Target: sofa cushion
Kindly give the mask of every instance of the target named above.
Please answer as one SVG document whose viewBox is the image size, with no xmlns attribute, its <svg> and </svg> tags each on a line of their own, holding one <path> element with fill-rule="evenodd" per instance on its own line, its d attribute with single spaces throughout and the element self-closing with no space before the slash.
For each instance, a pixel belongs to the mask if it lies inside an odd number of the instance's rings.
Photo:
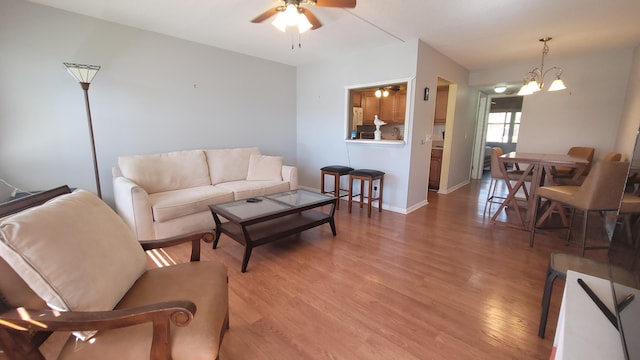
<svg viewBox="0 0 640 360">
<path fill-rule="evenodd" d="M 235 200 L 239 200 L 281 192 L 288 191 L 290 190 L 289 182 L 273 180 L 253 181 L 244 180 L 242 181 L 238 181 L 222 183 L 214 186 L 218 188 L 223 188 L 233 192 Z"/>
<path fill-rule="evenodd" d="M 208 205 L 231 201 L 235 200 L 231 190 L 216 187 L 209 185 L 165 192 L 156 193 L 149 196 L 152 208 L 154 221 L 161 222 L 196 213 L 209 210 Z"/>
<path fill-rule="evenodd" d="M 123 176 L 130 179 L 151 194 L 159 192 L 175 190 L 207 185 L 211 184 L 208 167 L 205 155 L 202 150 L 188 150 L 156 154 L 124 156 L 119 157 L 118 163 Z"/>
<path fill-rule="evenodd" d="M 249 180 L 282 180 L 282 157 L 278 156 L 269 156 L 252 154 L 250 157 L 248 171 L 246 179 Z"/>
<path fill-rule="evenodd" d="M 250 157 L 252 154 L 259 155 L 260 151 L 256 146 L 249 148 L 217 149 L 205 150 L 206 160 L 208 164 L 210 174 L 211 182 L 214 185 L 224 182 L 232 181 L 245 180 L 248 172 Z"/>
<path fill-rule="evenodd" d="M 111 310 L 146 269 L 146 257 L 134 235 L 118 215 L 106 204 L 94 195 L 83 190 L 78 190 L 73 193 L 57 197 L 42 205 L 5 218 L 0 223 L 0 254 L 21 278 L 51 307 L 58 310 L 95 311 Z M 83 339 L 87 333 L 78 335 Z"/>
</svg>

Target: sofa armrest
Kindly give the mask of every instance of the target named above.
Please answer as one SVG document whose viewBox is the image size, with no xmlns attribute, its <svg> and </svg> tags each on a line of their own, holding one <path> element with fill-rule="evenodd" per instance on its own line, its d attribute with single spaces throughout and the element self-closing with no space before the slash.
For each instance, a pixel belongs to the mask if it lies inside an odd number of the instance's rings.
<svg viewBox="0 0 640 360">
<path fill-rule="evenodd" d="M 120 176 L 113 179 L 113 186 L 115 206 L 117 212 L 123 219 L 137 236 L 137 239 L 155 239 L 155 232 L 153 226 L 153 218 L 151 205 L 148 193 L 141 187 L 129 179 Z"/>
<path fill-rule="evenodd" d="M 282 168 L 282 177 L 284 181 L 288 181 L 290 185 L 290 190 L 297 190 L 298 188 L 298 174 L 297 167 L 285 165 L 283 165 Z"/>
</svg>

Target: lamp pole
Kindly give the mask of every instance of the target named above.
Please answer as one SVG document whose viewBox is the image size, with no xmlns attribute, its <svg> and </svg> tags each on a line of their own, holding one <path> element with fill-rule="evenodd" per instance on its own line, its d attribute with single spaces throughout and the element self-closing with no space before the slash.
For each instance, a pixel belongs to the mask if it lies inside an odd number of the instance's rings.
<svg viewBox="0 0 640 360">
<path fill-rule="evenodd" d="M 93 129 L 88 92 L 91 81 L 101 66 L 70 63 L 63 63 L 67 70 L 75 79 L 79 81 L 81 88 L 83 89 L 85 101 L 90 139 L 92 153 L 94 172 L 97 194 L 99 198 L 102 198 L 98 167 Z"/>
<path fill-rule="evenodd" d="M 96 185 L 97 193 L 98 197 L 102 198 L 101 194 L 101 190 L 97 159 L 95 145 L 94 134 L 93 130 L 91 114 L 89 102 L 88 92 L 90 83 L 80 82 L 80 84 L 84 92 L 84 96 L 85 100 L 89 131 L 90 133 L 90 139 L 93 161 L 94 173 Z"/>
</svg>

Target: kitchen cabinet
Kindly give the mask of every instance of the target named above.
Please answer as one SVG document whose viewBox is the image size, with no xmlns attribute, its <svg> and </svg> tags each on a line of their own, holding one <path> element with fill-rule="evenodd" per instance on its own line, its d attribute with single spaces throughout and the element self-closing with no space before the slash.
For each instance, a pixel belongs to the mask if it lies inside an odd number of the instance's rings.
<svg viewBox="0 0 640 360">
<path fill-rule="evenodd" d="M 446 121 L 447 107 L 448 103 L 448 99 L 449 85 L 445 86 L 438 86 L 437 88 L 435 108 L 434 123 L 437 124 L 444 124 Z"/>
<path fill-rule="evenodd" d="M 392 90 L 388 96 L 379 98 L 375 96 L 375 91 L 368 91 L 362 92 L 361 102 L 361 106 L 363 109 L 363 124 L 373 124 L 374 116 L 377 115 L 382 120 L 386 122 L 390 125 L 404 125 L 406 108 L 406 89 L 394 91 Z"/>
<path fill-rule="evenodd" d="M 405 120 L 406 104 L 406 90 L 400 90 L 396 91 L 391 91 L 388 97 L 381 98 L 380 108 L 380 119 L 381 119 L 391 125 L 403 125 Z"/>
<path fill-rule="evenodd" d="M 375 91 L 367 91 L 362 93 L 362 100 L 361 105 L 363 109 L 363 124 L 373 124 L 374 118 L 375 115 L 379 115 L 379 98 L 375 96 Z"/>
<path fill-rule="evenodd" d="M 429 182 L 428 187 L 431 189 L 439 189 L 441 173 L 442 157 L 443 150 L 439 148 L 433 148 L 432 150 L 431 157 L 429 177 Z"/>
</svg>

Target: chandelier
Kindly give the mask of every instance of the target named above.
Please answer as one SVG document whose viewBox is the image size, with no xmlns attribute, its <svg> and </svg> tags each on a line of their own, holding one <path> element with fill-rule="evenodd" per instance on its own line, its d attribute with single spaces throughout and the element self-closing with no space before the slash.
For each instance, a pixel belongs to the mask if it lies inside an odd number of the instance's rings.
<svg viewBox="0 0 640 360">
<path fill-rule="evenodd" d="M 524 83 L 517 95 L 529 95 L 541 90 L 544 86 L 544 79 L 548 72 L 554 71 L 555 78 L 549 87 L 547 91 L 556 91 L 566 89 L 566 87 L 560 77 L 563 71 L 561 67 L 553 66 L 545 71 L 544 66 L 544 61 L 545 57 L 550 51 L 547 42 L 553 39 L 550 37 L 544 37 L 538 40 L 543 42 L 542 58 L 540 66 L 535 68 L 526 74 L 523 79 Z"/>
</svg>

